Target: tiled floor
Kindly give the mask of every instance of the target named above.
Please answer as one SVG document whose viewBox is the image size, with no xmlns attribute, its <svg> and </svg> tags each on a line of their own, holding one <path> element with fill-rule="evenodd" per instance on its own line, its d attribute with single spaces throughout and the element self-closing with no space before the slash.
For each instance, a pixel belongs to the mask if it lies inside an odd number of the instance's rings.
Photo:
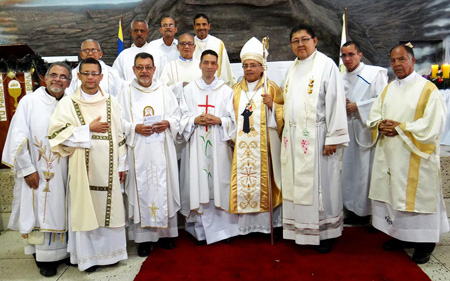
<svg viewBox="0 0 450 281">
<path fill-rule="evenodd" d="M 109 267 L 102 267 L 93 273 L 80 272 L 76 267 L 61 265 L 58 269 L 58 274 L 53 277 L 47 278 L 40 275 L 32 257 L 24 255 L 20 235 L 14 231 L 5 231 L 0 236 L 0 280 L 31 280 L 35 281 L 42 280 L 118 280 L 124 281 L 133 280 L 140 268 L 142 263 L 145 259 L 137 256 L 136 251 L 136 245 L 132 243 L 128 243 L 128 251 L 129 259 L 125 261 L 121 261 L 118 265 Z M 430 261 L 426 264 L 420 266 L 427 275 L 434 281 L 450 280 L 450 232 L 441 236 L 441 241 L 437 246 Z M 450 216 L 450 199 L 446 199 L 447 212 Z M 411 255 L 411 251 L 407 252 Z"/>
</svg>

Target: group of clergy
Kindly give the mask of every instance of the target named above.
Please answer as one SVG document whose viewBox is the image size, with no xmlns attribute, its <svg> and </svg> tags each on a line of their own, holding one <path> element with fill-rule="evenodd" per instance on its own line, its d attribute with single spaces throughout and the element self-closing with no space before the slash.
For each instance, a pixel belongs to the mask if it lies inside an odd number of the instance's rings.
<svg viewBox="0 0 450 281">
<path fill-rule="evenodd" d="M 93 272 L 100 266 L 114 264 L 127 258 L 125 227 L 128 226 L 128 238 L 138 244 L 138 256 L 148 256 L 156 245 L 173 250 L 178 232 L 178 213 L 185 218 L 184 228 L 201 244 L 209 244 L 254 232 L 272 233 L 300 244 L 314 245 L 319 253 L 329 253 L 337 237 L 342 235 L 345 214 L 347 224 L 369 224 L 371 217 L 373 226 L 393 237 L 382 246 L 386 251 L 415 248 L 412 259 L 417 263 L 427 262 L 441 234 L 449 229 L 439 181 L 439 138 L 445 125 L 446 108 L 437 88 L 414 72 L 414 54 L 410 46 L 398 45 L 390 51 L 391 66 L 397 79 L 387 85 L 387 69 L 363 64 L 360 46 L 355 42 L 347 42 L 340 51 L 347 71 L 341 75 L 334 61 L 316 49 L 318 39 L 309 25 L 298 25 L 290 32 L 290 46 L 296 58 L 280 88 L 264 74 L 267 51 L 258 39 L 252 37 L 243 47 L 240 54 L 244 75 L 236 84 L 223 41 L 209 34 L 210 24 L 207 15 L 199 14 L 193 20 L 195 36 L 185 33 L 175 40 L 176 25 L 172 17 L 163 18 L 159 27 L 163 38 L 147 43 L 148 25 L 145 21 L 133 20 L 130 32 L 135 43 L 119 55 L 111 68 L 101 61 L 102 53 L 100 44 L 92 39 L 81 44 L 81 63 L 73 70 L 64 63 L 51 64 L 45 76 L 45 85 L 21 100 L 9 130 L 2 161 L 14 170 L 16 180 L 12 213 L 8 227 L 20 231 L 24 240 L 26 254 L 33 254 L 43 276 L 54 276 L 61 261 L 77 265 L 81 271 Z"/>
</svg>

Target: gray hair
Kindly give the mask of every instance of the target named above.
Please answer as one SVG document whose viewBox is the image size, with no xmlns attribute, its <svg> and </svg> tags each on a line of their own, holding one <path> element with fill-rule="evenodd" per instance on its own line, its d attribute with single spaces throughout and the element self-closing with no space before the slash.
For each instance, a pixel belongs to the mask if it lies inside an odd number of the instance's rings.
<svg viewBox="0 0 450 281">
<path fill-rule="evenodd" d="M 47 69 L 45 76 L 49 75 L 49 74 L 51 70 L 54 66 L 58 66 L 66 68 L 69 74 L 69 80 L 73 79 L 72 78 L 72 70 L 70 66 L 65 62 L 55 62 L 51 64 L 50 64 L 48 68 Z"/>
<path fill-rule="evenodd" d="M 134 29 L 133 28 L 133 24 L 136 22 L 144 22 L 146 25 L 147 29 L 149 29 L 149 25 L 148 25 L 147 21 L 140 19 L 135 19 L 131 22 L 130 26 L 130 30 Z"/>
<path fill-rule="evenodd" d="M 100 43 L 97 41 L 92 39 L 88 39 L 82 42 L 80 47 L 82 51 L 82 46 L 86 43 L 93 42 L 97 44 L 100 51 L 102 51 Z"/>
</svg>

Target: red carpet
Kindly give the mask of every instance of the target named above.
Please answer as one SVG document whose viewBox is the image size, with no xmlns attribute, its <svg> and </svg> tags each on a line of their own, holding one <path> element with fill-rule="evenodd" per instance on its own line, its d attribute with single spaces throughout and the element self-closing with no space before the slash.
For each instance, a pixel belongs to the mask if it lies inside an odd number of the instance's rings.
<svg viewBox="0 0 450 281">
<path fill-rule="evenodd" d="M 220 242 L 210 245 L 197 246 L 195 240 L 181 229 L 180 236 L 176 239 L 177 247 L 172 250 L 167 250 L 157 247 L 144 262 L 135 280 L 218 280 L 253 280 L 257 281 L 270 280 L 372 280 L 413 281 L 430 280 L 426 274 L 416 265 L 404 251 L 386 252 L 381 247 L 383 242 L 389 240 L 388 236 L 382 233 L 368 233 L 367 229 L 359 227 L 344 228 L 343 236 L 337 239 L 332 252 L 328 254 L 319 254 L 312 247 L 295 245 L 294 241 L 287 240 L 277 241 L 274 246 L 270 245 L 269 235 L 248 235 L 234 238 L 231 244 Z"/>
</svg>

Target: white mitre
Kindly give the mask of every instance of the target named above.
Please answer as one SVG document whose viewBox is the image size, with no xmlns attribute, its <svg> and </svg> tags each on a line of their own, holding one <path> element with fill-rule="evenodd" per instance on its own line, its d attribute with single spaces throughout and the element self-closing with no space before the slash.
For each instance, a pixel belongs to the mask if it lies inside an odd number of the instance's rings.
<svg viewBox="0 0 450 281">
<path fill-rule="evenodd" d="M 251 39 L 246 42 L 242 49 L 240 53 L 241 62 L 243 62 L 248 59 L 249 59 L 255 60 L 263 64 L 263 45 L 259 40 L 254 37 L 251 38 Z M 268 55 L 268 51 L 266 54 Z"/>
</svg>

